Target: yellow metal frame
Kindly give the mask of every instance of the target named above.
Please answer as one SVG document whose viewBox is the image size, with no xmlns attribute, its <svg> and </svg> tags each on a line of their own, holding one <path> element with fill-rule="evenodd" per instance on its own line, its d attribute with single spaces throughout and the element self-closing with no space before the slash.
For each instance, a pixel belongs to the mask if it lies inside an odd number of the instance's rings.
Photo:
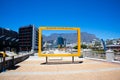
<svg viewBox="0 0 120 80">
<path fill-rule="evenodd" d="M 0 54 L 4 55 L 2 56 L 4 57 L 7 55 L 2 51 L 1 50 Z"/>
<path fill-rule="evenodd" d="M 71 28 L 65 27 L 41 27 L 40 26 L 39 30 L 38 34 L 39 32 L 38 37 L 39 38 L 38 45 L 38 56 L 41 57 L 50 57 L 48 56 L 53 57 L 59 57 L 64 56 L 62 57 L 73 56 L 80 56 L 81 54 L 80 49 L 81 51 L 81 45 L 80 47 L 81 43 L 80 39 L 81 41 L 80 28 L 73 28 L 69 27 Z M 41 41 L 42 35 L 42 30 L 76 30 L 77 32 L 77 37 L 78 41 L 77 39 L 78 43 L 78 52 L 76 53 L 71 54 L 73 53 L 70 54 L 43 54 L 41 51 L 41 47 L 42 39 Z"/>
</svg>

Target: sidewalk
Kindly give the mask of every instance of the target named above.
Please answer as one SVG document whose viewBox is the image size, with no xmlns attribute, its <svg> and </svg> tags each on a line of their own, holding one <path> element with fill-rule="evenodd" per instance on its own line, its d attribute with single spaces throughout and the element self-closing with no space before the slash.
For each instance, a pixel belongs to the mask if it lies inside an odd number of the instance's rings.
<svg viewBox="0 0 120 80">
<path fill-rule="evenodd" d="M 7 71 L 2 73 L 0 73 L 0 80 L 120 80 L 120 64 L 116 64 L 112 63 L 97 61 L 93 60 L 81 59 L 76 57 L 75 59 L 75 63 L 73 64 L 70 57 L 68 58 L 58 58 L 58 60 L 54 59 L 50 59 L 48 64 L 42 64 L 45 62 L 45 58 L 38 58 L 37 56 L 35 57 L 31 57 L 25 61 L 20 63 L 21 64 L 16 65 L 16 69 Z M 83 61 L 82 63 L 78 63 L 81 61 Z"/>
</svg>

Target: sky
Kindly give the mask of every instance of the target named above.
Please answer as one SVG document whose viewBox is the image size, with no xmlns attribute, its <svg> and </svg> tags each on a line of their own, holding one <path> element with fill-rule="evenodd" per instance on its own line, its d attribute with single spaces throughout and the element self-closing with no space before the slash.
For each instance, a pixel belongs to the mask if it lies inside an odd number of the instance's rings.
<svg viewBox="0 0 120 80">
<path fill-rule="evenodd" d="M 8 28 L 15 31 L 18 31 L 19 27 L 31 24 L 33 24 L 37 27 L 39 28 L 41 26 L 51 26 L 76 27 L 80 27 L 82 33 L 83 32 L 87 32 L 93 34 L 95 34 L 98 38 L 107 39 L 120 38 L 120 0 L 0 0 L 0 27 Z"/>
</svg>

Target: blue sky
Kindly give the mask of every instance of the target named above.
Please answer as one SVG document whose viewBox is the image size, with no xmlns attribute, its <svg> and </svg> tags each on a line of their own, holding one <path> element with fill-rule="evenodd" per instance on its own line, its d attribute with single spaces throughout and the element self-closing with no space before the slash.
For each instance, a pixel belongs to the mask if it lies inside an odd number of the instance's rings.
<svg viewBox="0 0 120 80">
<path fill-rule="evenodd" d="M 80 27 L 82 32 L 86 32 L 95 34 L 97 37 L 105 39 L 120 38 L 120 0 L 0 0 L 0 27 L 2 27 L 9 28 L 13 30 L 18 31 L 18 28 L 25 25 L 33 24 L 37 27 L 42 26 L 60 26 L 73 27 L 75 26 Z"/>
</svg>

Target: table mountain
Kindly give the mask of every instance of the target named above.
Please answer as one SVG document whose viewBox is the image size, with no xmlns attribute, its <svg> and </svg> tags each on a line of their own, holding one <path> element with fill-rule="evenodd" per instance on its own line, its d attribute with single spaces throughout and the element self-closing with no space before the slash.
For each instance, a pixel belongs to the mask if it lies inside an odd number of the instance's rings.
<svg viewBox="0 0 120 80">
<path fill-rule="evenodd" d="M 54 33 L 49 36 L 42 35 L 43 39 L 43 41 L 45 41 L 58 40 L 56 39 L 60 36 L 64 38 L 65 38 L 67 43 L 73 43 L 77 42 L 77 33 L 63 33 L 57 34 L 59 33 Z M 90 42 L 94 40 L 92 39 L 99 39 L 93 34 L 92 34 L 85 32 L 81 32 L 81 41 L 84 42 Z"/>
</svg>

